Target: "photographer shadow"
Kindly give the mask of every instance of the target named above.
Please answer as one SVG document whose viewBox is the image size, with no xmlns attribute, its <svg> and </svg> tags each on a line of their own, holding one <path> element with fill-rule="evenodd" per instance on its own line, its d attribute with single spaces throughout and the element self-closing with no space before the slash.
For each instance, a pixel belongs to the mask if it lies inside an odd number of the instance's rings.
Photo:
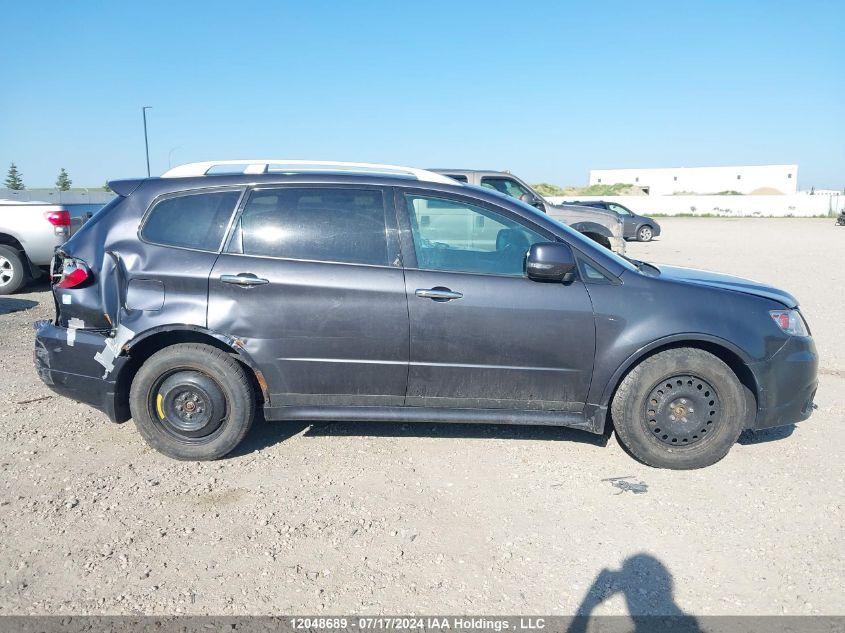
<svg viewBox="0 0 845 633">
<path fill-rule="evenodd" d="M 619 593 L 625 597 L 628 612 L 636 633 L 651 633 L 665 631 L 688 633 L 702 633 L 696 618 L 687 614 L 676 604 L 673 593 L 673 577 L 663 563 L 652 555 L 642 553 L 627 558 L 619 570 L 602 569 L 592 584 L 566 633 L 587 633 L 593 612 L 602 602 Z"/>
</svg>

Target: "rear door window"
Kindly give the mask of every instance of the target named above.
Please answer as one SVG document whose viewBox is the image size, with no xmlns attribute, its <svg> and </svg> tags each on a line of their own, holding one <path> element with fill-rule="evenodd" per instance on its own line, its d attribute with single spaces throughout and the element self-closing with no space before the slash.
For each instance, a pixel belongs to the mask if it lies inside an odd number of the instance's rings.
<svg viewBox="0 0 845 633">
<path fill-rule="evenodd" d="M 253 191 L 241 215 L 230 250 L 248 255 L 304 260 L 375 265 L 388 265 L 388 254 L 384 197 L 380 190 L 349 188 L 286 187 L 274 189 L 261 189 Z"/>
<path fill-rule="evenodd" d="M 232 214 L 242 191 L 238 190 L 182 194 L 164 199 L 156 203 L 149 212 L 140 234 L 144 240 L 157 244 L 206 251 L 217 251 L 220 247 Z"/>
</svg>

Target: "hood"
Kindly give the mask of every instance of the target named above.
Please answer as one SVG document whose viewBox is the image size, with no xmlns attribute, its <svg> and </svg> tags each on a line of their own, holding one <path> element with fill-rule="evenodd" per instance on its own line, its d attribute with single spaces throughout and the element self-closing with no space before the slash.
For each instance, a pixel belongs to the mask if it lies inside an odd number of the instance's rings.
<svg viewBox="0 0 845 633">
<path fill-rule="evenodd" d="M 656 267 L 660 270 L 660 277 L 664 279 L 677 280 L 698 285 L 720 288 L 757 296 L 779 302 L 789 308 L 798 307 L 798 301 L 790 294 L 784 291 L 762 283 L 730 275 L 682 267 L 670 266 L 660 264 Z"/>
</svg>

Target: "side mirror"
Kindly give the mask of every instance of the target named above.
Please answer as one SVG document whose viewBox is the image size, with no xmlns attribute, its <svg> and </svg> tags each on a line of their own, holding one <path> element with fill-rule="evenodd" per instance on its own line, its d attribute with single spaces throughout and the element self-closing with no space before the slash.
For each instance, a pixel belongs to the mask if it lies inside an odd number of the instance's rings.
<svg viewBox="0 0 845 633">
<path fill-rule="evenodd" d="M 566 244 L 554 242 L 534 243 L 529 249 L 526 261 L 526 270 L 528 278 L 537 281 L 549 281 L 568 282 L 574 279 L 575 275 L 576 263 L 571 248 Z"/>
</svg>

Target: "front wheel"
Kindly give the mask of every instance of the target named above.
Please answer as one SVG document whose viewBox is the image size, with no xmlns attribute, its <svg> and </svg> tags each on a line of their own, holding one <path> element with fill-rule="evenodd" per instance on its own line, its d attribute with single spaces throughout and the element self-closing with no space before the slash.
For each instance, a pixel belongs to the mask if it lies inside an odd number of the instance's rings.
<svg viewBox="0 0 845 633">
<path fill-rule="evenodd" d="M 746 406 L 742 386 L 731 369 L 717 357 L 703 350 L 692 348 L 677 348 L 658 353 L 639 364 L 624 378 L 613 399 L 611 410 L 615 430 L 620 441 L 635 458 L 651 466 L 673 469 L 693 469 L 708 466 L 722 459 L 737 440 L 743 428 Z"/>
<path fill-rule="evenodd" d="M 637 234 L 638 241 L 645 242 L 651 241 L 653 237 L 653 230 L 651 226 L 645 225 L 640 228 Z"/>
<path fill-rule="evenodd" d="M 237 447 L 250 429 L 254 417 L 255 397 L 243 367 L 231 356 L 212 346 L 200 344 L 178 344 L 160 350 L 145 361 L 134 378 L 130 390 L 130 407 L 137 429 L 151 447 L 172 458 L 183 460 L 212 460 L 225 456 Z"/>
</svg>

